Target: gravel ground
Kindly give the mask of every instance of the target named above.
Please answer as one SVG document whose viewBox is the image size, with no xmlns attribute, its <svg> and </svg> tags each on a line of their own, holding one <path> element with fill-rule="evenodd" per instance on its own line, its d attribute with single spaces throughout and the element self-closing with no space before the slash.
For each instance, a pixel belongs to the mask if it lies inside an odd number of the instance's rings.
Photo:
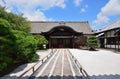
<svg viewBox="0 0 120 79">
<path fill-rule="evenodd" d="M 38 50 L 37 53 L 40 57 L 39 60 L 43 58 L 48 55 L 51 51 L 51 49 L 47 50 Z"/>
<path fill-rule="evenodd" d="M 82 66 L 87 72 L 91 77 L 91 78 L 96 79 L 120 79 L 120 54 L 115 53 L 112 51 L 104 50 L 100 49 L 97 51 L 79 50 L 81 49 L 70 49 L 71 53 L 75 56 Z"/>
</svg>

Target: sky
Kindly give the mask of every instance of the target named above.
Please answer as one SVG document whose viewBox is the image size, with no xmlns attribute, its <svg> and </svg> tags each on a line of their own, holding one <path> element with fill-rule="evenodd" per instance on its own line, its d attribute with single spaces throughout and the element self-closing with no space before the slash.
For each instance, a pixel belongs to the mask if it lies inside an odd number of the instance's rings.
<svg viewBox="0 0 120 79">
<path fill-rule="evenodd" d="M 8 12 L 12 12 L 16 14 L 24 14 L 22 15 L 28 19 L 28 20 L 33 21 L 88 21 L 90 25 L 93 30 L 97 30 L 101 29 L 119 19 L 120 19 L 120 0 L 0 0 L 0 5 L 2 6 L 6 6 L 7 9 L 5 10 Z"/>
</svg>

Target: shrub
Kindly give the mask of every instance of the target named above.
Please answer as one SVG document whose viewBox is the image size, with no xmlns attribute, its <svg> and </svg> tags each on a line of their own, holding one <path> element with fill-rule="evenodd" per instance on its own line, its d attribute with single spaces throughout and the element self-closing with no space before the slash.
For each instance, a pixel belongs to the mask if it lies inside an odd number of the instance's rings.
<svg viewBox="0 0 120 79">
<path fill-rule="evenodd" d="M 9 52 L 9 53 L 13 51 L 12 50 L 11 46 L 14 46 L 15 37 L 13 33 L 12 34 L 12 29 L 11 29 L 9 24 L 8 21 L 4 20 L 5 19 L 0 19 L 0 29 L 3 29 L 1 30 L 0 31 L 0 41 L 1 47 L 0 45 L 0 50 L 6 52 L 6 53 Z M 6 49 L 7 49 L 7 50 L 6 51 Z"/>
<path fill-rule="evenodd" d="M 6 68 L 8 64 L 12 63 L 12 58 L 11 58 L 7 56 L 6 56 L 4 52 L 0 52 L 0 71 L 2 71 L 2 69 Z"/>
<path fill-rule="evenodd" d="M 11 54 L 13 52 L 13 48 L 10 46 L 14 46 L 14 34 L 13 34 L 9 24 L 8 21 L 4 20 L 5 19 L 0 19 L 0 30 L 1 28 L 0 33 L 0 70 L 1 72 L 3 68 L 4 70 L 5 66 L 6 68 L 8 64 L 11 63 L 12 63 L 12 59 Z"/>
<path fill-rule="evenodd" d="M 90 50 L 96 50 L 94 49 L 99 47 L 99 45 L 98 40 L 96 36 L 90 36 L 89 38 L 88 36 L 87 43 L 87 44 L 90 48 Z"/>
<path fill-rule="evenodd" d="M 39 56 L 36 53 L 37 44 L 36 40 L 32 35 L 28 34 L 30 30 L 30 25 L 29 21 L 25 20 L 27 19 L 22 16 L 24 15 L 19 15 L 11 13 L 6 12 L 5 7 L 1 7 L 0 5 L 0 71 L 6 67 L 7 67 L 8 64 L 13 62 L 14 61 L 19 60 L 17 61 L 24 62 L 30 62 L 35 61 L 37 60 Z"/>
<path fill-rule="evenodd" d="M 37 44 L 36 39 L 33 39 L 35 38 L 31 35 L 21 31 L 14 31 L 16 30 L 13 31 L 16 37 L 16 43 L 15 41 L 16 46 L 15 44 L 16 47 L 15 48 L 17 59 L 18 60 L 22 62 L 31 62 L 37 60 L 39 56 L 36 54 Z"/>
<path fill-rule="evenodd" d="M 34 36 L 37 41 L 38 50 L 39 49 L 43 49 L 43 45 L 49 44 L 48 43 L 48 42 L 46 38 L 44 36 L 40 35 L 34 35 Z"/>
</svg>

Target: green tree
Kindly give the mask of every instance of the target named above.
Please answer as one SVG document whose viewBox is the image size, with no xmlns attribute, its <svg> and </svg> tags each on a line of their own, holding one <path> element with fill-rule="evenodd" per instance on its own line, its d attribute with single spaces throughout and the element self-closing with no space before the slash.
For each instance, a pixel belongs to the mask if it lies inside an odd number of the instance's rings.
<svg viewBox="0 0 120 79">
<path fill-rule="evenodd" d="M 0 71 L 6 67 L 8 67 L 6 66 L 10 63 L 12 63 L 11 53 L 13 52 L 13 48 L 10 46 L 14 46 L 14 42 L 15 38 L 13 33 L 12 32 L 11 27 L 10 29 L 10 24 L 8 23 L 9 22 L 3 19 L 0 19 L 0 30 L 1 28 L 0 33 Z"/>
<path fill-rule="evenodd" d="M 16 45 L 14 46 L 16 46 L 15 50 L 16 54 L 17 58 L 16 56 L 17 60 L 19 60 L 21 62 L 31 62 L 35 61 L 40 57 L 36 54 L 37 44 L 36 39 L 31 35 L 21 31 L 14 30 L 13 32 L 15 35 L 16 39 L 15 43 Z"/>
<path fill-rule="evenodd" d="M 95 50 L 95 48 L 98 48 L 100 46 L 98 40 L 96 36 L 92 36 L 88 37 L 87 41 L 87 45 L 91 48 L 88 50 Z"/>
<path fill-rule="evenodd" d="M 0 18 L 2 18 L 6 20 L 10 23 L 11 28 L 14 30 L 18 30 L 23 31 L 28 33 L 29 31 L 30 33 L 30 22 L 26 19 L 28 18 L 23 17 L 23 14 L 17 15 L 18 14 L 14 14 L 10 12 L 8 12 L 10 13 L 6 12 L 6 8 L 1 6 L 0 7 Z"/>
<path fill-rule="evenodd" d="M 19 15 L 11 13 L 6 12 L 6 11 L 5 7 L 1 7 L 0 5 L 0 71 L 6 67 L 7 67 L 8 64 L 14 62 L 14 61 L 27 62 L 31 62 L 36 61 L 39 57 L 36 53 L 37 46 L 37 42 L 35 38 L 33 38 L 35 37 L 29 34 L 30 29 L 30 25 L 29 21 L 25 20 L 27 19 L 22 16 L 24 15 Z"/>
<path fill-rule="evenodd" d="M 13 33 L 12 32 L 12 28 L 11 30 L 9 22 L 3 19 L 0 19 L 0 30 L 1 28 L 0 33 L 0 45 L 1 43 L 0 47 L 0 51 L 7 53 L 5 54 L 7 55 L 11 55 L 12 51 L 13 53 L 13 48 L 10 47 L 13 46 L 14 46 L 15 37 Z M 7 49 L 7 50 L 6 51 L 6 49 Z"/>
<path fill-rule="evenodd" d="M 6 68 L 8 64 L 12 63 L 13 60 L 11 60 L 13 59 L 7 56 L 6 55 L 5 53 L 0 51 L 0 71 L 1 71 L 5 68 Z"/>
<path fill-rule="evenodd" d="M 37 41 L 38 50 L 39 49 L 43 49 L 43 45 L 47 45 L 48 43 L 47 39 L 43 36 L 41 35 L 34 35 L 34 36 Z"/>
</svg>

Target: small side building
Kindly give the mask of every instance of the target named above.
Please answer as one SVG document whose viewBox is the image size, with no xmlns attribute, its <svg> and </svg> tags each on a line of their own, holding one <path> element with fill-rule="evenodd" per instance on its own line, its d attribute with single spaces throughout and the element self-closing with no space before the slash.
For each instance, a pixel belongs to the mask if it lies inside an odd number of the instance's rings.
<svg viewBox="0 0 120 79">
<path fill-rule="evenodd" d="M 98 33 L 97 31 L 97 37 L 99 37 L 100 43 L 102 48 L 111 48 L 116 50 L 120 50 L 120 19 L 111 24 L 100 30 L 99 31 Z"/>
<path fill-rule="evenodd" d="M 94 34 L 93 31 L 90 26 L 88 22 L 87 21 L 83 22 L 78 22 L 66 21 L 68 22 L 60 21 L 39 21 L 37 22 L 31 22 L 31 32 L 29 33 L 34 34 L 40 34 L 45 36 L 48 41 L 48 43 L 47 47 L 50 48 L 79 48 L 81 46 L 86 46 L 87 37 Z"/>
</svg>

